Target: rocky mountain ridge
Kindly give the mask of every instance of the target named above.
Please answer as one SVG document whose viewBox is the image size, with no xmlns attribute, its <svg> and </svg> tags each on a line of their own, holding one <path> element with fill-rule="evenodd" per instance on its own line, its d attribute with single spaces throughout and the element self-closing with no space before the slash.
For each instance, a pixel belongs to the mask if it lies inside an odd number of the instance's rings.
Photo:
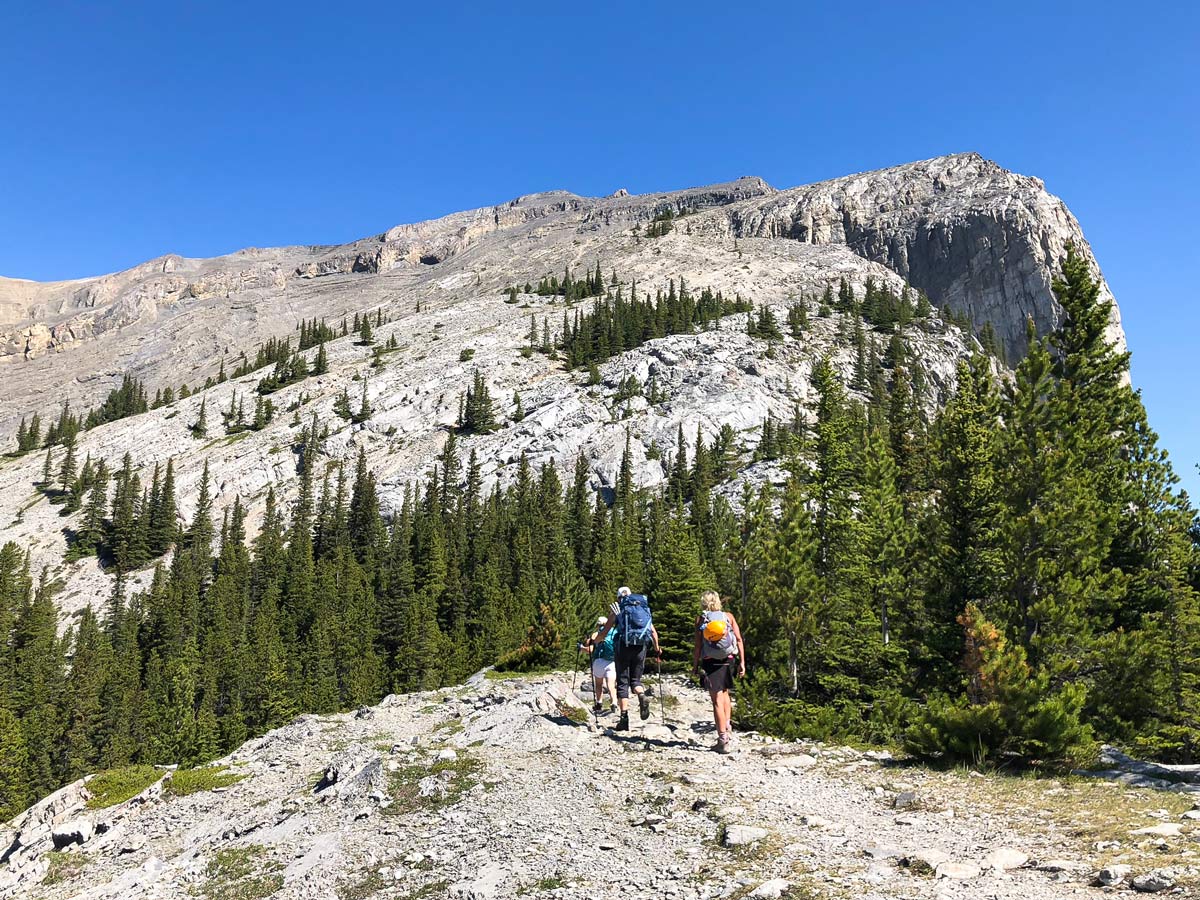
<svg viewBox="0 0 1200 900">
<path fill-rule="evenodd" d="M 297 898 L 444 897 L 474 900 L 534 896 L 599 900 L 633 895 L 698 900 L 738 897 L 989 898 L 1005 900 L 1100 897 L 1115 891 L 1188 893 L 1200 872 L 1194 850 L 1194 784 L 1173 792 L 1128 788 L 1115 783 L 1016 779 L 963 771 L 938 772 L 907 766 L 888 753 L 813 743 L 790 744 L 743 732 L 729 758 L 713 754 L 708 702 L 702 691 L 671 677 L 657 682 L 654 715 L 624 734 L 611 731 L 612 715 L 588 715 L 586 688 L 567 674 L 501 680 L 484 671 L 459 688 L 387 698 L 377 706 L 335 716 L 302 716 L 199 771 L 152 770 L 90 777 L 69 785 L 0 828 L 0 898 Z"/>
<path fill-rule="evenodd" d="M 756 444 L 766 416 L 788 421 L 810 401 L 812 366 L 828 354 L 849 383 L 855 363 L 850 320 L 840 313 L 822 314 L 819 296 L 844 280 L 862 297 L 868 281 L 895 292 L 924 290 L 937 305 L 990 321 L 1013 353 L 1027 314 L 1045 328 L 1058 320 L 1049 282 L 1068 242 L 1089 253 L 1074 217 L 1034 179 L 1015 175 L 974 154 L 943 157 L 780 192 L 755 177 L 681 192 L 587 198 L 555 191 L 394 229 L 343 246 L 249 249 L 208 261 L 165 256 L 112 276 L 61 283 L 0 282 L 9 328 L 0 365 L 10 388 L 0 400 L 0 423 L 14 431 L 17 420 L 38 410 L 49 423 L 65 399 L 78 409 L 96 402 L 128 372 L 156 387 L 200 384 L 260 341 L 295 336 L 296 321 L 381 313 L 389 322 L 376 330 L 376 344 L 397 347 L 379 358 L 351 336 L 328 343 L 330 370 L 272 394 L 279 414 L 263 430 L 224 435 L 219 415 L 240 400 L 252 406 L 261 371 L 225 382 L 158 409 L 82 432 L 76 454 L 117 465 L 128 452 L 146 481 L 153 467 L 174 459 L 182 515 L 189 516 L 205 462 L 212 470 L 218 511 L 240 497 L 255 519 L 270 487 L 285 500 L 297 485 L 296 443 L 313 414 L 332 431 L 321 447 L 320 465 L 351 464 L 361 448 L 377 476 L 383 504 L 394 509 L 407 486 L 426 472 L 458 416 L 460 400 L 477 370 L 485 377 L 502 415 L 498 432 L 464 439 L 462 453 L 477 451 L 488 479 L 510 477 L 522 452 L 534 466 L 550 461 L 565 470 L 582 453 L 596 489 L 611 488 L 627 436 L 641 486 L 662 483 L 680 431 L 712 440 L 724 424 L 733 427 L 744 460 Z M 524 352 L 531 324 L 557 332 L 563 317 L 590 306 L 523 291 L 545 276 L 589 272 L 597 266 L 626 292 L 667 291 L 671 282 L 745 299 L 785 320 L 791 306 L 803 301 L 811 320 L 803 336 L 770 341 L 746 334 L 746 314 L 728 316 L 713 330 L 656 339 L 602 363 L 596 385 L 548 355 Z M 36 488 L 45 453 L 0 460 L 0 517 L 5 537 L 31 549 L 34 564 L 64 584 L 58 600 L 67 613 L 108 597 L 111 582 L 93 559 L 66 565 L 67 532 L 76 524 Z M 956 363 L 977 344 L 937 311 L 925 325 L 905 332 L 931 411 L 952 391 Z M 341 396 L 368 399 L 373 414 L 364 422 L 346 422 L 334 412 Z M 191 431 L 205 402 L 213 430 L 201 441 Z M 652 404 L 643 393 L 652 378 L 662 391 Z M 622 384 L 632 377 L 642 389 L 624 398 Z M 780 478 L 768 467 L 748 472 L 750 478 Z M 888 336 L 871 335 L 881 354 Z M 650 237 L 669 216 L 670 231 Z M 516 421 L 516 394 L 526 415 Z"/>
</svg>

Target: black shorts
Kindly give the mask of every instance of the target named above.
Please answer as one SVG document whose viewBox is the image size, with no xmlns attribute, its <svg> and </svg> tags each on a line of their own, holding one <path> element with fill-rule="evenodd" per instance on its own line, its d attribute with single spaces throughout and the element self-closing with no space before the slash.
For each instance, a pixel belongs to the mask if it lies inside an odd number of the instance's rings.
<svg viewBox="0 0 1200 900">
<path fill-rule="evenodd" d="M 617 681 L 617 696 L 622 699 L 629 698 L 631 689 L 641 686 L 648 648 L 646 645 L 626 646 L 622 644 L 617 644 L 615 657 Z"/>
<path fill-rule="evenodd" d="M 701 680 L 701 685 L 710 692 L 715 693 L 731 690 L 733 682 L 733 665 L 736 657 L 730 657 L 724 660 L 716 659 L 703 659 L 701 663 L 703 674 Z"/>
</svg>

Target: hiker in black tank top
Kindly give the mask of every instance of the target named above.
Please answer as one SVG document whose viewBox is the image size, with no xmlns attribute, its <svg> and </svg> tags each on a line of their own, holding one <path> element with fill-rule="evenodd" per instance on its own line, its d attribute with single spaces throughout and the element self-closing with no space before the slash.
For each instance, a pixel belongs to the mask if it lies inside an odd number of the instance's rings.
<svg viewBox="0 0 1200 900">
<path fill-rule="evenodd" d="M 702 614 L 697 618 L 694 637 L 693 677 L 703 668 L 701 683 L 710 693 L 718 739 L 715 749 L 723 754 L 731 752 L 731 690 L 735 669 L 738 677 L 745 677 L 745 649 L 740 630 L 733 615 L 723 611 L 719 595 L 712 590 L 701 596 Z"/>
</svg>

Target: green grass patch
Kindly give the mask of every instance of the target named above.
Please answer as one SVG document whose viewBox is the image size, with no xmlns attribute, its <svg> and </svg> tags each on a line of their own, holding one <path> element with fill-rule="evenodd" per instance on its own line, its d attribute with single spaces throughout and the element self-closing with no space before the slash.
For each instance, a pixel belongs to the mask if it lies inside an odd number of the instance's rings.
<svg viewBox="0 0 1200 900">
<path fill-rule="evenodd" d="M 441 880 L 428 883 L 408 893 L 396 896 L 395 900 L 432 900 L 432 898 L 437 898 L 444 897 L 449 888 L 450 884 L 448 880 Z"/>
<path fill-rule="evenodd" d="M 501 681 L 517 679 L 524 679 L 541 677 L 551 674 L 554 670 L 550 667 L 536 667 L 528 670 L 520 671 L 501 671 L 494 668 L 487 671 L 484 676 L 486 680 Z"/>
<path fill-rule="evenodd" d="M 560 714 L 577 725 L 583 725 L 587 724 L 591 717 L 589 711 L 582 706 L 564 703 L 559 703 L 558 706 Z"/>
<path fill-rule="evenodd" d="M 87 782 L 86 787 L 92 795 L 87 804 L 88 809 L 102 809 L 122 803 L 139 794 L 162 777 L 163 773 L 152 765 L 135 765 L 100 773 Z"/>
<path fill-rule="evenodd" d="M 520 896 L 548 892 L 565 886 L 566 882 L 564 878 L 559 875 L 544 877 L 529 885 L 524 885 L 518 888 L 517 893 Z"/>
<path fill-rule="evenodd" d="M 467 791 L 480 782 L 479 776 L 483 767 L 478 760 L 468 755 L 461 754 L 452 760 L 438 760 L 428 764 L 414 764 L 405 766 L 390 774 L 389 784 L 392 803 L 383 812 L 389 815 L 401 815 L 419 811 L 430 811 L 440 809 L 457 803 Z M 436 778 L 440 789 L 426 796 L 421 795 L 420 782 L 430 776 Z"/>
<path fill-rule="evenodd" d="M 384 889 L 387 883 L 378 870 L 372 870 L 356 881 L 340 884 L 337 888 L 337 895 L 340 900 L 366 900 Z"/>
<path fill-rule="evenodd" d="M 217 851 L 208 863 L 205 871 L 206 881 L 193 889 L 193 894 L 206 900 L 261 900 L 275 894 L 283 885 L 283 876 L 278 871 L 284 867 L 281 862 L 266 858 L 267 849 L 259 844 L 238 848 L 228 848 Z"/>
<path fill-rule="evenodd" d="M 166 791 L 168 796 L 181 797 L 203 791 L 208 791 L 221 787 L 226 787 L 245 779 L 247 775 L 230 772 L 223 766 L 207 766 L 193 769 L 182 769 L 175 771 L 167 782 Z"/>
<path fill-rule="evenodd" d="M 52 851 L 47 855 L 48 867 L 47 872 L 42 882 L 45 885 L 54 885 L 70 880 L 77 876 L 90 861 L 88 854 L 81 852 L 74 852 Z"/>
</svg>

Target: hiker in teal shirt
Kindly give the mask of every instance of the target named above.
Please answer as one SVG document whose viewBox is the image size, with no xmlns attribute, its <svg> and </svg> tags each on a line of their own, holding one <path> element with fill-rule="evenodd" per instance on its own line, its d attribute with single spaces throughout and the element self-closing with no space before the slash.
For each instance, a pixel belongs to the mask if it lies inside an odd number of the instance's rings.
<svg viewBox="0 0 1200 900">
<path fill-rule="evenodd" d="M 615 631 L 611 629 L 601 639 L 601 633 L 607 621 L 606 617 L 601 616 L 598 620 L 596 629 L 580 647 L 590 653 L 594 697 L 593 712 L 599 716 L 602 711 L 602 699 L 606 691 L 610 698 L 610 710 L 616 710 L 618 703 L 616 688 L 615 647 L 614 645 Z"/>
</svg>

